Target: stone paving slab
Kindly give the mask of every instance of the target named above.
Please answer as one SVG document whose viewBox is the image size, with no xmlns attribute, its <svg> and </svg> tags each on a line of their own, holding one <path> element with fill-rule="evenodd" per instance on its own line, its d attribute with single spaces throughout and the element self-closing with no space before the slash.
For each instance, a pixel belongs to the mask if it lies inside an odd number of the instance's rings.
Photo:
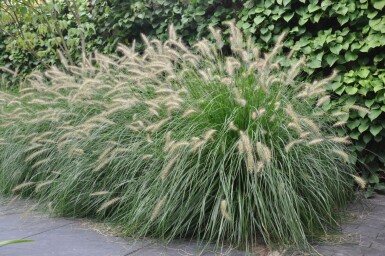
<svg viewBox="0 0 385 256">
<path fill-rule="evenodd" d="M 1 204 L 4 199 L 0 198 L 0 240 L 23 239 L 31 239 L 36 242 L 31 243 L 15 244 L 0 248 L 0 256 L 117 256 L 157 256 L 161 255 L 180 256 L 202 255 L 206 256 L 217 255 L 224 255 L 243 256 L 247 254 L 238 250 L 223 247 L 219 249 L 212 246 L 202 247 L 194 241 L 174 241 L 166 245 L 153 240 L 147 239 L 136 240 L 112 236 L 91 227 L 85 221 L 63 218 L 50 218 L 46 215 L 31 209 L 31 204 L 27 201 L 15 201 L 9 204 Z M 353 217 L 345 221 L 341 228 L 340 242 L 335 241 L 331 244 L 318 245 L 314 247 L 320 255 L 341 256 L 385 256 L 385 195 L 377 195 L 372 199 L 359 201 L 351 205 L 348 212 Z M 261 254 L 256 252 L 256 255 L 267 255 L 266 251 Z M 309 255 L 304 253 L 295 253 L 295 255 Z"/>
<path fill-rule="evenodd" d="M 363 199 L 356 202 L 349 207 L 349 213 L 354 217 L 344 223 L 341 228 L 343 233 L 342 237 L 349 237 L 346 242 L 342 242 L 338 244 L 327 244 L 315 246 L 315 248 L 321 255 L 332 256 L 385 256 L 385 195 L 380 195 L 376 194 L 372 199 Z"/>
<path fill-rule="evenodd" d="M 166 245 L 153 240 L 147 239 L 136 240 L 117 237 L 100 232 L 90 227 L 90 225 L 80 220 L 61 218 L 50 218 L 47 215 L 31 210 L 31 204 L 25 201 L 16 201 L 6 204 L 1 202 L 5 200 L 0 197 L 0 241 L 18 239 L 30 239 L 35 241 L 31 243 L 24 243 L 16 244 L 0 247 L 0 256 L 111 256 L 121 256 L 138 255 L 148 256 L 169 255 L 173 256 L 186 255 L 227 255 L 242 256 L 246 255 L 244 252 L 222 248 L 215 250 L 213 246 L 204 248 L 192 241 L 174 241 Z"/>
</svg>

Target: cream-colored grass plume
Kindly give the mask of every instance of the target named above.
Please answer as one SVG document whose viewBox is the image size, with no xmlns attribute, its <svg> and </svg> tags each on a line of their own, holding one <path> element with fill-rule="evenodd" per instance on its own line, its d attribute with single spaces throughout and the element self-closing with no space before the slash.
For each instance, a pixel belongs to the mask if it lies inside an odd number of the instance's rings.
<svg viewBox="0 0 385 256">
<path fill-rule="evenodd" d="M 96 191 L 98 192 L 91 193 L 90 196 L 100 196 L 110 194 L 110 192 L 108 191 Z"/>
<path fill-rule="evenodd" d="M 318 134 L 320 133 L 320 129 L 318 125 L 315 122 L 308 118 L 301 118 L 301 121 L 315 133 Z"/>
<path fill-rule="evenodd" d="M 325 103 L 329 102 L 330 99 L 330 95 L 326 95 L 318 99 L 316 106 L 319 107 L 325 104 Z"/>
<path fill-rule="evenodd" d="M 349 162 L 349 155 L 345 152 L 343 150 L 333 149 L 333 153 L 334 153 L 340 157 L 344 162 Z"/>
<path fill-rule="evenodd" d="M 42 188 L 53 183 L 55 181 L 53 180 L 47 180 L 49 181 L 39 182 L 35 188 L 35 192 L 40 192 Z"/>
<path fill-rule="evenodd" d="M 153 133 L 157 131 L 164 125 L 170 121 L 170 118 L 166 118 L 164 119 L 163 119 L 150 125 L 145 128 L 145 131 L 148 131 Z"/>
<path fill-rule="evenodd" d="M 120 197 L 116 197 L 114 198 L 109 200 L 103 203 L 97 211 L 98 213 L 103 211 L 107 209 L 121 201 L 122 198 Z"/>
<path fill-rule="evenodd" d="M 221 200 L 220 205 L 220 211 L 222 215 L 222 217 L 228 221 L 231 221 L 231 218 L 228 212 L 228 205 L 227 200 Z"/>
<path fill-rule="evenodd" d="M 174 157 L 169 160 L 162 170 L 160 176 L 161 180 L 165 180 L 167 177 L 169 173 L 172 169 L 178 160 L 179 158 L 178 154 L 177 156 Z"/>
<path fill-rule="evenodd" d="M 44 149 L 40 149 L 40 150 L 28 155 L 28 157 L 24 160 L 27 162 L 29 162 L 33 160 L 37 157 L 41 156 L 42 155 L 50 150 L 49 148 L 42 148 Z"/>
<path fill-rule="evenodd" d="M 151 217 L 151 221 L 155 220 L 159 215 L 163 206 L 165 203 L 165 198 L 162 198 L 162 199 L 158 201 L 153 210 Z"/>
<path fill-rule="evenodd" d="M 360 177 L 361 176 L 353 175 L 354 181 L 358 184 L 361 189 L 365 189 L 367 184 L 367 181 Z"/>
<path fill-rule="evenodd" d="M 299 124 L 299 118 L 297 114 L 294 110 L 292 106 L 293 105 L 288 104 L 285 109 L 285 111 L 292 119 L 294 123 Z"/>
<path fill-rule="evenodd" d="M 297 139 L 299 140 L 294 140 L 288 143 L 285 147 L 285 151 L 288 152 L 296 145 L 301 143 L 305 140 L 301 139 Z"/>
<path fill-rule="evenodd" d="M 317 138 L 315 139 L 314 139 L 308 142 L 308 145 L 314 145 L 319 144 L 325 140 L 322 138 Z"/>
<path fill-rule="evenodd" d="M 352 143 L 350 139 L 349 140 L 349 136 L 344 136 L 346 137 L 332 137 L 330 140 L 337 143 L 346 144 L 350 144 Z"/>
<path fill-rule="evenodd" d="M 49 162 L 50 159 L 48 158 L 44 159 L 43 159 L 39 161 L 38 161 L 31 166 L 32 169 L 34 169 Z"/>
<path fill-rule="evenodd" d="M 369 109 L 366 108 L 361 106 L 355 105 L 351 105 L 347 107 L 349 108 L 349 109 L 358 111 L 363 113 L 368 114 L 370 113 Z"/>
<path fill-rule="evenodd" d="M 261 142 L 257 142 L 256 145 L 256 151 L 259 157 L 264 163 L 269 164 L 271 162 L 272 156 L 271 150 L 270 150 L 268 146 L 267 146 Z"/>
<path fill-rule="evenodd" d="M 296 131 L 298 135 L 300 135 L 304 132 L 303 131 L 301 127 L 298 123 L 292 122 L 291 121 L 288 125 L 288 127 Z"/>
<path fill-rule="evenodd" d="M 247 134 L 246 135 L 244 131 L 240 131 L 240 142 L 242 145 L 243 146 L 238 146 L 239 148 L 240 149 L 244 150 L 244 154 L 246 155 L 246 167 L 249 173 L 253 173 L 255 170 L 255 166 L 256 168 L 255 162 L 253 148 L 251 140 Z M 239 151 L 242 152 L 241 150 Z"/>
<path fill-rule="evenodd" d="M 336 117 L 348 114 L 347 112 L 341 111 L 336 111 L 332 113 L 331 116 Z"/>
<path fill-rule="evenodd" d="M 16 192 L 20 190 L 31 186 L 36 184 L 36 182 L 28 181 L 30 182 L 25 182 L 20 184 L 16 186 L 12 189 L 12 192 Z"/>
<path fill-rule="evenodd" d="M 218 131 L 214 129 L 211 129 L 209 130 L 204 134 L 203 139 L 207 141 L 209 141 L 209 140 L 213 139 L 214 134 Z"/>
<path fill-rule="evenodd" d="M 189 109 L 183 113 L 182 117 L 187 117 L 193 114 L 193 113 L 197 113 L 197 111 L 193 109 Z"/>
<path fill-rule="evenodd" d="M 344 126 L 348 123 L 345 121 L 338 121 L 332 125 L 334 126 L 332 127 L 337 127 Z"/>
</svg>

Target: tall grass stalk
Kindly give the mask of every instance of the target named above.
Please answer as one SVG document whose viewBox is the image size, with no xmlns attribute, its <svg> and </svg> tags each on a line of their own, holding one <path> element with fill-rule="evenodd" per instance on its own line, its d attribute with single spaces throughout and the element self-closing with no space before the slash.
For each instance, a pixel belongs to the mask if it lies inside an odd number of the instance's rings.
<svg viewBox="0 0 385 256">
<path fill-rule="evenodd" d="M 0 174 L 0 187 L 3 192 L 12 192 L 37 197 L 60 215 L 91 216 L 116 223 L 129 235 L 162 237 L 167 240 L 180 237 L 194 237 L 206 242 L 225 243 L 250 249 L 260 239 L 271 245 L 308 247 L 310 240 L 336 227 L 340 210 L 352 195 L 353 170 L 348 161 L 347 139 L 337 137 L 333 128 L 333 116 L 323 114 L 322 107 L 328 96 L 323 87 L 330 79 L 310 84 L 296 80 L 305 59 L 293 60 L 281 54 L 282 35 L 271 52 L 264 55 L 230 23 L 231 55 L 223 55 L 221 32 L 212 28 L 216 44 L 203 39 L 191 48 L 180 42 L 171 26 L 169 40 L 162 42 L 142 37 L 147 46 L 144 54 L 139 54 L 131 48 L 121 45 L 117 56 L 93 55 L 80 67 L 66 65 L 64 70 L 54 67 L 44 73 L 36 72 L 29 77 L 18 96 L 1 93 Z M 292 63 L 289 69 L 281 68 L 280 63 Z"/>
</svg>

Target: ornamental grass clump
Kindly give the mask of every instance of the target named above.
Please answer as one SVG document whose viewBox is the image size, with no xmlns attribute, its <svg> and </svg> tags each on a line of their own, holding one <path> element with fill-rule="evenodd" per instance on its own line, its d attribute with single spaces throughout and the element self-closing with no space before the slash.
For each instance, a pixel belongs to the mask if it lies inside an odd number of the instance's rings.
<svg viewBox="0 0 385 256">
<path fill-rule="evenodd" d="M 223 54 L 221 32 L 211 28 L 216 44 L 203 39 L 190 48 L 182 43 L 171 25 L 169 39 L 164 42 L 142 36 L 147 48 L 142 55 L 134 51 L 135 45 L 131 48 L 121 45 L 117 56 L 106 56 L 96 53 L 78 66 L 70 66 L 63 57 L 63 69 L 54 67 L 44 73 L 35 72 L 23 86 L 18 96 L 1 93 L 0 186 L 3 191 L 32 195 L 48 205 L 50 209 L 62 215 L 92 216 L 118 224 L 127 235 L 160 237 L 168 240 L 181 237 L 194 237 L 206 242 L 225 243 L 249 249 L 258 241 L 285 246 L 307 247 L 310 240 L 336 227 L 339 208 L 344 206 L 352 194 L 353 169 L 349 164 L 348 140 L 337 136 L 333 129 L 333 116 L 325 114 L 322 107 L 328 95 L 323 86 L 334 76 L 312 83 L 300 82 L 297 78 L 305 59 L 294 60 L 282 54 L 282 35 L 270 53 L 263 54 L 229 22 L 231 54 Z M 282 68 L 280 63 L 290 63 L 290 68 Z"/>
</svg>

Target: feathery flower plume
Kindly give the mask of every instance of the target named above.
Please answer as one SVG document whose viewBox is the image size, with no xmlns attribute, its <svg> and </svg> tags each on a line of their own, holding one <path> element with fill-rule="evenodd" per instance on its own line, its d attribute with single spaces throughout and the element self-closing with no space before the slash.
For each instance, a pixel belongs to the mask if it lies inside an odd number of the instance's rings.
<svg viewBox="0 0 385 256">
<path fill-rule="evenodd" d="M 111 193 L 108 191 L 99 191 L 97 192 L 91 193 L 90 196 L 98 196 L 105 195 Z"/>
<path fill-rule="evenodd" d="M 245 107 L 247 103 L 247 101 L 245 99 L 241 98 L 235 98 L 235 100 L 240 106 Z"/>
<path fill-rule="evenodd" d="M 145 160 L 153 158 L 153 155 L 151 154 L 146 154 L 142 156 L 142 160 Z"/>
<path fill-rule="evenodd" d="M 99 163 L 93 171 L 94 172 L 98 172 L 108 165 L 110 163 L 112 159 L 109 157 L 107 157 L 107 158 Z"/>
<path fill-rule="evenodd" d="M 345 121 L 338 121 L 332 125 L 334 126 L 332 127 L 337 127 L 346 125 L 347 122 Z"/>
<path fill-rule="evenodd" d="M 49 180 L 49 181 L 40 182 L 35 188 L 35 192 L 37 192 L 41 191 L 42 188 L 48 185 L 53 183 L 54 182 L 53 180 Z"/>
<path fill-rule="evenodd" d="M 222 50 L 223 44 L 224 46 L 221 34 L 221 32 L 218 28 L 218 30 L 216 30 L 211 26 L 209 26 L 209 30 L 214 38 L 216 42 L 215 42 L 217 47 L 220 51 L 221 48 Z"/>
<path fill-rule="evenodd" d="M 335 117 L 348 114 L 347 112 L 339 111 L 335 111 L 337 112 L 334 112 L 330 115 L 334 117 Z"/>
<path fill-rule="evenodd" d="M 186 117 L 192 114 L 197 112 L 197 111 L 193 109 L 188 109 L 190 110 L 185 111 L 182 116 L 182 117 Z"/>
<path fill-rule="evenodd" d="M 237 126 L 235 125 L 233 121 L 232 120 L 229 124 L 229 129 L 233 131 L 238 131 L 239 130 Z"/>
<path fill-rule="evenodd" d="M 314 139 L 308 142 L 308 145 L 313 145 L 318 144 L 324 141 L 324 139 L 322 138 L 316 138 L 318 139 Z"/>
<path fill-rule="evenodd" d="M 330 139 L 331 141 L 343 144 L 351 144 L 351 142 L 349 138 L 349 136 L 344 136 L 346 137 L 334 137 Z"/>
<path fill-rule="evenodd" d="M 21 184 L 18 185 L 12 189 L 12 192 L 16 192 L 27 187 L 29 187 L 35 184 L 36 183 L 31 181 L 29 182 L 25 182 Z"/>
<path fill-rule="evenodd" d="M 49 150 L 49 148 L 46 148 L 42 149 L 31 154 L 25 159 L 26 162 L 30 162 L 31 161 L 37 157 L 40 156 L 45 153 Z"/>
<path fill-rule="evenodd" d="M 291 148 L 298 144 L 302 143 L 304 140 L 302 139 L 297 139 L 299 140 L 295 140 L 288 143 L 285 147 L 285 151 L 288 152 L 289 152 Z"/>
<path fill-rule="evenodd" d="M 148 111 L 149 109 L 149 113 L 155 116 L 159 117 L 159 115 L 158 111 L 157 111 L 153 108 L 149 108 Z"/>
<path fill-rule="evenodd" d="M 303 132 L 298 136 L 302 139 L 307 137 L 312 133 L 308 132 Z"/>
<path fill-rule="evenodd" d="M 202 139 L 201 139 L 194 141 L 194 145 L 191 149 L 192 152 L 195 152 L 200 148 L 207 143 L 207 141 Z"/>
<path fill-rule="evenodd" d="M 48 162 L 49 162 L 50 159 L 48 158 L 44 159 L 43 159 L 39 161 L 38 161 L 30 167 L 33 169 L 35 169 L 35 168 Z"/>
<path fill-rule="evenodd" d="M 258 173 L 259 173 L 263 170 L 264 166 L 265 166 L 263 161 L 257 161 L 256 166 L 257 166 L 256 171 Z"/>
<path fill-rule="evenodd" d="M 285 109 L 286 113 L 291 117 L 294 123 L 299 124 L 299 118 L 293 108 L 289 103 Z"/>
<path fill-rule="evenodd" d="M 361 106 L 355 105 L 350 105 L 352 106 L 348 106 L 348 108 L 354 110 L 365 113 L 366 114 L 368 114 L 370 111 L 366 108 Z"/>
<path fill-rule="evenodd" d="M 316 123 L 310 119 L 306 118 L 304 118 L 300 119 L 304 122 L 303 123 L 307 124 L 305 125 L 312 129 L 312 131 L 318 134 L 320 133 L 320 129 Z"/>
<path fill-rule="evenodd" d="M 288 127 L 294 129 L 299 135 L 303 132 L 302 129 L 299 125 L 299 124 L 292 122 L 291 121 L 288 125 Z"/>
<path fill-rule="evenodd" d="M 257 112 L 257 114 L 260 118 L 266 111 L 266 109 L 265 108 L 261 108 L 263 109 L 259 109 Z"/>
<path fill-rule="evenodd" d="M 257 142 L 256 145 L 256 150 L 259 157 L 266 163 L 270 163 L 272 156 L 271 157 L 271 152 L 269 148 L 269 147 L 264 144 L 260 142 Z"/>
<path fill-rule="evenodd" d="M 330 100 L 330 96 L 329 95 L 325 95 L 327 96 L 324 96 L 319 99 L 318 100 L 316 106 L 319 107 L 321 106 Z"/>
<path fill-rule="evenodd" d="M 145 130 L 145 131 L 154 132 L 158 131 L 160 128 L 170 120 L 170 118 L 167 118 L 163 119 L 146 127 Z"/>
<path fill-rule="evenodd" d="M 111 207 L 113 205 L 119 202 L 120 200 L 121 202 L 121 197 L 116 197 L 102 204 L 98 210 L 97 209 L 97 213 L 98 213 L 106 209 Z"/>
<path fill-rule="evenodd" d="M 353 177 L 355 181 L 360 187 L 361 189 L 365 189 L 367 184 L 367 182 L 362 178 L 356 175 L 353 175 Z"/>
<path fill-rule="evenodd" d="M 161 175 L 161 180 L 165 180 L 168 175 L 170 171 L 173 167 L 174 165 L 177 161 L 179 157 L 180 156 L 175 156 L 174 158 L 170 159 L 163 169 L 162 168 Z"/>
<path fill-rule="evenodd" d="M 183 141 L 175 142 L 171 145 L 169 149 L 169 153 L 172 153 L 177 149 L 181 147 L 187 146 L 191 144 L 187 141 L 181 140 Z"/>
<path fill-rule="evenodd" d="M 274 110 L 276 111 L 280 108 L 281 104 L 279 101 L 277 102 L 275 102 L 274 105 Z"/>
<path fill-rule="evenodd" d="M 240 143 L 242 143 L 242 149 L 246 155 L 246 166 L 249 173 L 253 173 L 255 170 L 255 162 L 253 153 L 253 149 L 251 141 L 248 135 L 247 135 L 242 131 L 240 131 Z"/>
<path fill-rule="evenodd" d="M 155 206 L 152 213 L 151 220 L 152 221 L 158 217 L 162 207 L 163 207 L 163 206 L 165 202 L 165 198 L 162 198 L 162 199 L 158 201 L 158 202 Z"/>
<path fill-rule="evenodd" d="M 228 205 L 226 200 L 221 200 L 220 207 L 220 212 L 221 210 L 222 217 L 229 221 L 231 221 L 230 215 L 229 214 L 227 208 Z"/>
<path fill-rule="evenodd" d="M 211 130 L 208 130 L 205 134 L 203 139 L 207 141 L 212 139 L 214 134 L 218 131 L 214 129 L 209 129 Z"/>
<path fill-rule="evenodd" d="M 345 152 L 341 150 L 333 149 L 333 152 L 339 156 L 345 161 L 343 162 L 348 162 L 349 160 L 349 155 Z"/>
</svg>

